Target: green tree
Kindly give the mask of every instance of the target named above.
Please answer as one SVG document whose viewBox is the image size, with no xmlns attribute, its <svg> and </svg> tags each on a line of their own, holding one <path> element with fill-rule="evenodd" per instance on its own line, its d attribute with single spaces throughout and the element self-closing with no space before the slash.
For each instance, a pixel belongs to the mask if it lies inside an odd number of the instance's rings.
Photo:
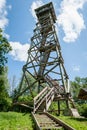
<svg viewBox="0 0 87 130">
<path fill-rule="evenodd" d="M 0 111 L 5 110 L 5 112 L 8 107 L 9 102 L 8 87 L 9 87 L 8 83 L 7 74 L 7 70 L 8 70 L 5 64 L 7 63 L 8 59 L 7 60 L 6 53 L 7 55 L 10 50 L 11 52 L 11 47 L 9 43 L 5 37 L 3 37 L 3 34 L 1 28 L 0 31 Z"/>
<path fill-rule="evenodd" d="M 0 77 L 0 111 L 7 111 L 8 108 L 10 104 L 10 100 L 8 92 L 9 86 L 8 80 L 7 77 L 7 68 L 6 66 L 3 70 L 2 76 L 1 74 Z"/>
<path fill-rule="evenodd" d="M 7 59 L 6 54 L 8 54 L 8 52 L 12 50 L 12 49 L 8 41 L 4 36 L 3 38 L 2 30 L 0 28 L 0 66 L 2 70 L 3 65 L 4 67 L 7 62 L 8 58 Z"/>
<path fill-rule="evenodd" d="M 81 81 L 80 77 L 76 77 L 75 80 L 76 81 L 71 82 L 71 92 L 74 100 L 77 100 L 78 94 L 81 87 L 81 83 L 80 79 Z"/>
</svg>

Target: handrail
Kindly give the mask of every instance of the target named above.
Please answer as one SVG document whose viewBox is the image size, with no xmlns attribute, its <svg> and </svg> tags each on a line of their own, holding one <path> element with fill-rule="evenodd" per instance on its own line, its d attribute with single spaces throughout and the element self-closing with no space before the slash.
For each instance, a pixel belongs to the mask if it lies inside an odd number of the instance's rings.
<svg viewBox="0 0 87 130">
<path fill-rule="evenodd" d="M 45 97 L 48 92 L 48 90 L 51 90 L 47 87 L 45 87 L 34 99 L 34 112 L 37 110 L 45 99 Z"/>
<path fill-rule="evenodd" d="M 41 105 L 45 100 L 45 104 L 46 102 L 44 109 L 48 110 L 48 109 L 50 105 L 53 100 L 54 96 L 54 88 L 49 89 L 48 87 L 44 88 L 34 99 L 34 112 L 38 111 L 37 110 Z M 48 92 L 48 90 L 49 90 L 49 91 Z"/>
<path fill-rule="evenodd" d="M 43 93 L 49 88 L 47 87 L 46 87 L 35 97 L 34 98 L 34 102 L 37 98 L 38 100 L 38 96 L 39 98 L 42 94 Z"/>
<path fill-rule="evenodd" d="M 54 88 L 51 88 L 51 89 L 47 95 L 46 96 L 46 110 L 48 110 L 49 106 L 50 106 L 52 101 L 53 101 L 54 97 Z"/>
<path fill-rule="evenodd" d="M 48 98 L 51 94 L 52 92 L 54 95 L 54 88 L 51 88 L 51 89 L 46 96 L 47 98 L 48 100 Z"/>
</svg>

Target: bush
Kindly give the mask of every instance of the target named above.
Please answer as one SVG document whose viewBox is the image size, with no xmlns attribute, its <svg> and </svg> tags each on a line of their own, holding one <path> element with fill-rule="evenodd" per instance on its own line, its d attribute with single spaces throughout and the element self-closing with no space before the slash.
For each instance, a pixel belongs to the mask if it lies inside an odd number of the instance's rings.
<svg viewBox="0 0 87 130">
<path fill-rule="evenodd" d="M 6 111 L 10 110 L 11 104 L 12 104 L 12 100 L 9 98 L 2 98 L 0 101 L 0 111 Z"/>
<path fill-rule="evenodd" d="M 79 112 L 81 116 L 87 117 L 87 104 L 83 103 L 85 104 L 81 104 L 79 105 L 78 103 L 77 107 Z"/>
<path fill-rule="evenodd" d="M 31 96 L 27 95 L 23 95 L 25 96 L 20 96 L 18 100 L 20 102 L 28 102 L 33 100 Z"/>
</svg>

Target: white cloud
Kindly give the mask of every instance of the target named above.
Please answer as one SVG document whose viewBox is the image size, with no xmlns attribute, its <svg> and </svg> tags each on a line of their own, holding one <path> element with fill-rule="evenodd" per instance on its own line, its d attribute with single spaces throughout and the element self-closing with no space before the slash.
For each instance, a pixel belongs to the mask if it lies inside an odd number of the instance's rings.
<svg viewBox="0 0 87 130">
<path fill-rule="evenodd" d="M 3 36 L 8 39 L 10 38 L 10 35 L 5 33 L 3 33 Z"/>
<path fill-rule="evenodd" d="M 77 66 L 74 65 L 73 67 L 73 71 L 79 72 L 80 70 L 80 66 L 79 65 Z"/>
<path fill-rule="evenodd" d="M 61 6 L 60 11 L 60 13 L 57 17 L 58 21 L 57 19 L 57 22 L 60 27 L 62 27 L 63 30 L 65 35 L 63 39 L 65 42 L 74 42 L 78 37 L 83 29 L 85 29 L 85 26 L 83 16 L 81 12 L 79 12 L 83 9 L 83 5 L 87 2 L 87 0 L 63 0 L 61 3 L 60 8 Z"/>
<path fill-rule="evenodd" d="M 11 45 L 13 50 L 9 53 L 13 58 L 13 59 L 18 61 L 22 61 L 26 62 L 28 55 L 27 53 L 30 46 L 30 45 L 26 43 L 27 44 L 22 44 L 19 42 L 10 42 L 10 46 Z"/>
<path fill-rule="evenodd" d="M 35 13 L 35 9 L 41 6 L 42 4 L 43 6 L 43 4 L 42 0 L 36 0 L 35 2 L 34 0 L 31 6 L 30 11 L 32 15 L 35 19 L 36 20 L 37 19 Z"/>
<path fill-rule="evenodd" d="M 5 29 L 5 28 L 8 24 L 7 13 L 6 7 L 7 9 L 6 4 L 6 0 L 0 0 L 0 28 Z"/>
</svg>

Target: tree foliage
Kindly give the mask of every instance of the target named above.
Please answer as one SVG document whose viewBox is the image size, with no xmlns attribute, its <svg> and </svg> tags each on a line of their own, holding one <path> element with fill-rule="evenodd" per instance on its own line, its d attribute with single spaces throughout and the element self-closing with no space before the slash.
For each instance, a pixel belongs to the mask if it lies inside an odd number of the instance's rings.
<svg viewBox="0 0 87 130">
<path fill-rule="evenodd" d="M 8 90 L 9 87 L 7 75 L 7 70 L 8 70 L 6 66 L 4 65 L 6 64 L 8 60 L 6 56 L 6 53 L 7 55 L 10 50 L 11 52 L 11 47 L 9 43 L 5 37 L 3 37 L 2 31 L 0 28 L 0 111 L 6 111 L 9 105 L 9 101 L 10 103 L 9 99 Z"/>
<path fill-rule="evenodd" d="M 7 59 L 6 54 L 8 54 L 8 52 L 12 50 L 12 49 L 8 41 L 4 36 L 3 38 L 2 30 L 0 28 L 0 67 L 5 66 L 5 65 L 7 62 L 8 57 Z"/>
<path fill-rule="evenodd" d="M 8 91 L 9 87 L 9 85 L 7 77 L 7 67 L 5 67 L 3 71 L 2 75 L 0 75 L 0 111 L 7 111 L 8 108 L 11 102 L 10 98 L 9 97 Z"/>
</svg>

